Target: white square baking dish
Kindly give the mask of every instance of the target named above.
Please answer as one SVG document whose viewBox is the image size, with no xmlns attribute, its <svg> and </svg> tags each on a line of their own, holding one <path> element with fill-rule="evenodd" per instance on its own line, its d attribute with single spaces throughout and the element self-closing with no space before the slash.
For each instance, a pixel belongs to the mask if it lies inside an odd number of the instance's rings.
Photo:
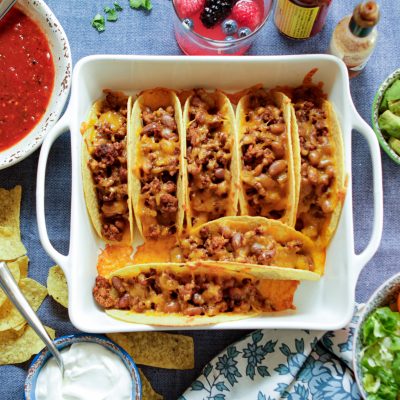
<svg viewBox="0 0 400 400">
<path fill-rule="evenodd" d="M 68 110 L 46 138 L 42 147 L 38 169 L 37 192 L 37 210 L 40 238 L 45 250 L 63 269 L 67 277 L 69 290 L 69 313 L 72 323 L 78 328 L 87 332 L 114 332 L 156 330 L 161 328 L 140 324 L 131 324 L 113 319 L 97 306 L 92 296 L 92 290 L 97 272 L 96 266 L 99 249 L 105 247 L 92 228 L 86 208 L 82 188 L 81 165 L 81 140 L 80 127 L 94 101 L 102 96 L 102 89 L 122 90 L 129 94 L 159 86 L 180 89 L 197 87 L 218 88 L 228 91 L 236 91 L 260 83 L 268 87 L 280 85 L 299 85 L 307 73 L 314 68 L 319 69 L 314 78 L 315 82 L 321 81 L 330 101 L 334 104 L 341 126 L 345 149 L 345 166 L 348 177 L 347 195 L 337 232 L 327 251 L 325 275 L 318 282 L 302 281 L 295 297 L 297 310 L 204 327 L 204 329 L 252 329 L 261 328 L 312 329 L 325 330 L 342 328 L 352 316 L 355 297 L 355 287 L 360 271 L 377 250 L 382 235 L 383 206 L 381 162 L 378 142 L 372 130 L 361 118 L 356 111 L 351 98 L 347 73 L 344 64 L 334 57 L 326 55 L 239 57 L 99 56 L 85 57 L 74 68 L 72 94 Z M 61 255 L 51 246 L 47 233 L 44 214 L 44 185 L 47 159 L 52 144 L 59 135 L 69 129 L 71 130 L 72 162 L 72 195 L 70 248 L 67 256 Z M 374 200 L 374 221 L 371 239 L 365 250 L 357 256 L 354 251 L 351 164 L 351 129 L 359 131 L 367 140 L 372 156 Z"/>
</svg>

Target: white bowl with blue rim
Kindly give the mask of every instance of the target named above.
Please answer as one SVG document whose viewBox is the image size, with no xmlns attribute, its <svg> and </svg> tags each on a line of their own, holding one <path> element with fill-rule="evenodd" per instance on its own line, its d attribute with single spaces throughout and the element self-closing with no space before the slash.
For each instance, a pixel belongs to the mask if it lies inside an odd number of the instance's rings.
<svg viewBox="0 0 400 400">
<path fill-rule="evenodd" d="M 357 328 L 354 334 L 353 351 L 353 367 L 354 373 L 359 390 L 363 398 L 367 400 L 368 395 L 363 386 L 363 378 L 361 364 L 363 346 L 362 341 L 362 328 L 365 322 L 372 312 L 376 310 L 377 308 L 387 306 L 396 302 L 397 297 L 400 293 L 400 272 L 383 283 L 372 295 L 365 305 L 359 320 Z"/>
<path fill-rule="evenodd" d="M 120 357 L 123 363 L 127 369 L 132 379 L 132 389 L 131 400 L 141 400 L 142 398 L 141 394 L 142 392 L 141 382 L 139 372 L 137 367 L 133 360 L 127 352 L 114 342 L 102 335 L 75 334 L 75 335 L 62 336 L 54 340 L 55 344 L 60 351 L 70 346 L 75 343 L 94 343 L 103 346 L 110 351 Z M 38 377 L 41 370 L 46 363 L 52 356 L 50 352 L 45 348 L 34 358 L 29 368 L 24 387 L 24 400 L 36 400 L 35 390 Z"/>
</svg>

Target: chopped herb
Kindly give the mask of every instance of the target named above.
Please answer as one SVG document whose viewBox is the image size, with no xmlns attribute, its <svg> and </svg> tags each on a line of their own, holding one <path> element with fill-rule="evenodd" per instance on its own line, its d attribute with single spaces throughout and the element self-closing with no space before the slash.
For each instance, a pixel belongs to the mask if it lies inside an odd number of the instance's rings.
<svg viewBox="0 0 400 400">
<path fill-rule="evenodd" d="M 117 11 L 113 8 L 106 7 L 105 6 L 104 11 L 107 15 L 107 21 L 112 22 L 114 22 L 118 20 L 118 16 Z"/>
<path fill-rule="evenodd" d="M 122 11 L 123 9 L 119 4 L 118 2 L 114 2 L 114 6 L 116 11 Z"/>
<path fill-rule="evenodd" d="M 151 0 L 129 0 L 130 4 L 130 7 L 134 9 L 137 9 L 141 7 L 149 11 L 152 9 L 152 5 Z"/>
<path fill-rule="evenodd" d="M 105 20 L 103 16 L 99 14 L 98 14 L 93 18 L 92 22 L 92 26 L 99 32 L 103 32 L 105 29 Z"/>
</svg>

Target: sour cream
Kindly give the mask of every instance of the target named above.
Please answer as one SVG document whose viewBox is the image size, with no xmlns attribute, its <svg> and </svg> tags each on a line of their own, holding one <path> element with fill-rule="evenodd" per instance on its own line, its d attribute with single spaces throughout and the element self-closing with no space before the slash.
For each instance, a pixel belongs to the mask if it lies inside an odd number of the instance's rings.
<svg viewBox="0 0 400 400">
<path fill-rule="evenodd" d="M 65 366 L 64 378 L 62 378 L 60 370 L 54 358 L 49 359 L 40 372 L 37 380 L 35 393 L 37 400 L 86 400 L 90 399 L 103 400 L 131 400 L 132 388 L 132 383 L 130 374 L 120 357 L 101 345 L 93 343 L 82 342 L 73 344 L 62 352 L 63 359 Z"/>
</svg>

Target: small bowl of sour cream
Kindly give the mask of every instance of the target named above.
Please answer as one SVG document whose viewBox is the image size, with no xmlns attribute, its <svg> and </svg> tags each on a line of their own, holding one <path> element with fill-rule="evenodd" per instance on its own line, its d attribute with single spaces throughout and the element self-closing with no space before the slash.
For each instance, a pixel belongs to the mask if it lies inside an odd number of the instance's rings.
<svg viewBox="0 0 400 400">
<path fill-rule="evenodd" d="M 104 336 L 100 335 L 76 334 L 58 338 L 54 340 L 55 346 L 61 351 L 65 367 L 64 377 L 61 376 L 61 372 L 54 358 L 47 349 L 42 350 L 33 360 L 25 382 L 24 395 L 24 400 L 59 400 L 70 399 L 83 400 L 92 399 L 115 400 L 141 400 L 141 383 L 138 370 L 130 355 L 119 346 Z"/>
</svg>

